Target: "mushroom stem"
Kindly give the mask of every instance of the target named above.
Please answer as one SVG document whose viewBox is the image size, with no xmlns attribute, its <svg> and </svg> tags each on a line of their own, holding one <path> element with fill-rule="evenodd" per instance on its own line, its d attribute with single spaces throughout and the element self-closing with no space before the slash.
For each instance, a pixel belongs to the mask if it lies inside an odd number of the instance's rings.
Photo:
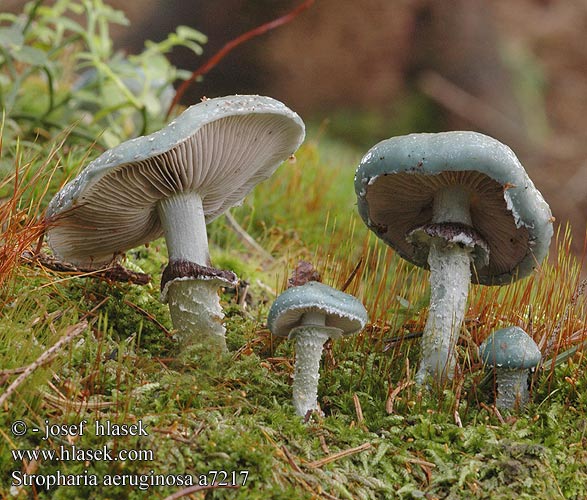
<svg viewBox="0 0 587 500">
<path fill-rule="evenodd" d="M 422 360 L 415 379 L 422 385 L 428 375 L 441 384 L 453 378 L 456 361 L 455 348 L 458 338 L 460 327 L 464 318 L 469 285 L 471 277 L 472 246 L 448 242 L 441 238 L 431 238 L 428 256 L 428 263 L 430 270 L 430 280 L 431 294 L 429 312 L 422 339 Z M 440 191 L 435 197 L 434 206 L 433 223 L 439 224 L 450 223 L 471 224 L 469 209 L 469 194 L 462 186 L 450 186 Z"/>
<path fill-rule="evenodd" d="M 472 223 L 470 215 L 470 192 L 460 185 L 451 185 L 437 192 L 434 198 L 432 222 L 435 223 L 447 223 L 445 222 L 459 223 L 471 226 Z"/>
<path fill-rule="evenodd" d="M 181 260 L 193 262 L 202 266 L 209 266 L 209 251 L 204 212 L 200 196 L 194 192 L 180 193 L 158 201 L 158 212 L 165 236 L 170 261 L 177 261 Z"/>
<path fill-rule="evenodd" d="M 498 408 L 507 409 L 512 409 L 519 408 L 525 405 L 529 401 L 528 380 L 528 369 L 512 369 L 496 368 L 497 395 L 495 404 Z"/>
<path fill-rule="evenodd" d="M 179 335 L 181 352 L 191 345 L 198 344 L 220 351 L 226 351 L 225 329 L 222 323 L 223 315 L 218 294 L 218 284 L 216 280 L 195 278 L 188 276 L 169 282 L 166 298 L 169 305 L 172 322 Z M 170 262 L 186 261 L 208 267 L 210 262 L 204 213 L 200 196 L 194 192 L 177 194 L 161 200 L 157 206 L 167 245 Z"/>
<path fill-rule="evenodd" d="M 416 377 L 417 383 L 423 383 L 428 375 L 440 382 L 452 379 L 456 362 L 455 349 L 460 327 L 464 317 L 471 273 L 470 268 L 472 249 L 439 241 L 432 241 L 430 248 L 428 258 L 430 269 L 430 276 L 431 294 L 429 312 L 422 339 L 422 358 Z"/>
<path fill-rule="evenodd" d="M 308 311 L 303 314 L 301 321 L 302 326 L 308 325 L 315 326 L 325 326 L 326 322 L 326 316 L 324 313 L 317 311 Z"/>
<path fill-rule="evenodd" d="M 328 339 L 340 333 L 339 329 L 325 326 L 325 314 L 317 312 L 307 312 L 303 316 L 301 321 L 302 325 L 292 329 L 289 336 L 295 339 L 296 360 L 295 361 L 293 386 L 292 388 L 294 409 L 299 416 L 305 417 L 309 410 L 319 410 L 317 399 L 320 363 L 324 345 Z"/>
</svg>

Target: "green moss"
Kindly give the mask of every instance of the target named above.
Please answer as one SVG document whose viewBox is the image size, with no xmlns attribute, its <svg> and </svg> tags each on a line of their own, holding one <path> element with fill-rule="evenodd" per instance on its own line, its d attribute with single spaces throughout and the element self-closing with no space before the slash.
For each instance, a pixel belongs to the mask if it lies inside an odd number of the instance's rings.
<svg viewBox="0 0 587 500">
<path fill-rule="evenodd" d="M 86 319 L 89 327 L 46 365 L 33 371 L 0 410 L 0 496 L 44 499 L 163 498 L 183 488 L 178 484 L 153 487 L 145 491 L 135 486 L 80 486 L 11 490 L 11 472 L 25 470 L 46 476 L 61 473 L 127 477 L 188 474 L 196 481 L 213 470 L 247 474 L 246 484 L 237 490 L 217 489 L 206 492 L 207 499 L 273 499 L 504 498 L 587 498 L 587 372 L 581 352 L 550 372 L 537 374 L 532 388 L 533 402 L 519 414 L 492 411 L 493 381 L 482 373 L 475 346 L 498 324 L 528 322 L 537 336 L 556 334 L 563 350 L 584 332 L 585 300 L 578 287 L 581 263 L 571 258 L 564 240 L 538 276 L 499 290 L 472 287 L 467 320 L 458 348 L 464 372 L 454 387 L 428 393 L 412 384 L 428 299 L 426 272 L 405 264 L 358 223 L 352 179 L 361 154 L 347 143 L 321 135 L 310 125 L 306 145 L 270 179 L 258 186 L 233 216 L 276 260 L 269 262 L 246 246 L 221 217 L 208 226 L 213 264 L 236 272 L 243 282 L 239 290 L 221 290 L 229 351 L 220 357 L 198 346 L 183 364 L 175 361 L 175 341 L 167 307 L 159 302 L 159 279 L 168 257 L 163 239 L 127 252 L 125 265 L 152 275 L 152 284 L 145 286 L 107 282 L 21 265 L 0 295 L 0 388 L 3 392 L 18 374 L 6 370 L 28 366 L 63 336 L 68 327 Z M 340 287 L 357 271 L 347 288 L 366 304 L 372 321 L 361 335 L 332 343 L 323 356 L 318 398 L 325 416 L 314 415 L 307 423 L 296 415 L 291 404 L 291 384 L 295 355 L 292 341 L 272 339 L 266 327 L 267 308 L 300 258 L 311 260 L 322 272 L 324 281 Z M 11 173 L 18 155 L 29 165 L 25 179 L 38 179 L 22 193 L 21 207 L 37 201 L 41 209 L 62 183 L 100 149 L 82 135 L 83 122 L 48 161 L 44 142 L 27 142 L 28 132 L 10 119 L 4 128 L 2 172 Z M 391 112 L 394 124 L 381 117 L 340 114 L 329 129 L 337 135 L 349 133 L 338 126 L 363 130 L 355 139 L 369 143 L 374 125 L 385 136 L 435 126 L 434 110 L 419 96 L 412 96 Z M 56 436 L 44 441 L 37 432 L 14 436 L 10 426 L 20 419 L 31 429 L 51 424 L 76 424 L 86 419 L 91 429 L 96 420 L 128 425 L 142 421 L 148 435 L 100 436 L 90 430 L 81 437 Z M 73 444 L 85 449 L 136 450 L 150 452 L 140 460 L 90 461 L 17 460 L 11 451 L 21 449 L 57 450 Z M 22 99 L 21 106 L 31 113 L 48 99 Z M 108 130 L 107 142 L 120 140 L 115 127 Z M 11 195 L 11 186 L 5 184 L 0 197 Z M 18 147 L 14 138 L 22 131 L 23 138 Z"/>
</svg>

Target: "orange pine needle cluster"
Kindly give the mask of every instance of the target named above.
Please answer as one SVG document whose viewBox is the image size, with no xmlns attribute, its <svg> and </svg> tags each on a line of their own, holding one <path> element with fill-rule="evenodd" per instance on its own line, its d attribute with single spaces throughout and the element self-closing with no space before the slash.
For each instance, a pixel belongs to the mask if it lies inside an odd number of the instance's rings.
<svg viewBox="0 0 587 500">
<path fill-rule="evenodd" d="M 475 348 L 494 330 L 510 325 L 517 325 L 525 329 L 540 346 L 544 359 L 556 359 L 556 355 L 574 346 L 580 351 L 587 339 L 587 280 L 585 276 L 585 250 L 581 256 L 573 254 L 571 228 L 559 226 L 549 257 L 532 276 L 505 286 L 488 286 L 474 285 L 470 288 L 467 311 L 461 345 L 469 352 L 474 369 L 480 368 Z M 354 225 L 347 230 L 346 244 L 341 246 L 330 245 L 317 251 L 316 259 L 318 270 L 323 274 L 325 282 L 339 288 L 348 281 L 349 276 L 354 273 L 346 291 L 360 298 L 369 311 L 370 324 L 364 333 L 357 339 L 354 347 L 367 349 L 382 348 L 390 354 L 390 363 L 401 363 L 397 356 L 405 357 L 406 346 L 402 346 L 402 338 L 423 330 L 427 313 L 428 295 L 428 272 L 404 261 L 393 250 L 374 238 L 372 234 L 366 234 L 360 251 L 352 247 L 356 242 Z M 390 338 L 395 341 L 386 345 Z"/>
<path fill-rule="evenodd" d="M 43 210 L 41 204 L 49 186 L 49 182 L 57 167 L 54 158 L 61 144 L 54 147 L 43 161 L 38 158 L 22 163 L 22 156 L 18 151 L 15 156 L 13 173 L 6 178 L 0 181 L 0 193 L 9 192 L 8 196 L 0 200 L 0 290 L 7 286 L 15 271 L 22 262 L 23 253 L 28 250 L 36 251 L 41 241 L 46 228 L 46 224 L 42 215 Z M 37 196 L 30 200 L 26 193 L 37 190 Z"/>
</svg>

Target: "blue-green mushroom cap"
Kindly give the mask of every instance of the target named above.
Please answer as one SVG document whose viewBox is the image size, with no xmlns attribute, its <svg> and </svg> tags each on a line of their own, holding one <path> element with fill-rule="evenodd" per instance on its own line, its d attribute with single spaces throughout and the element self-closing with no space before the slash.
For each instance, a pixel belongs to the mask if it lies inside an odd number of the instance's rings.
<svg viewBox="0 0 587 500">
<path fill-rule="evenodd" d="M 302 119 L 282 103 L 269 97 L 237 95 L 206 100 L 190 107 L 164 128 L 152 134 L 127 141 L 107 151 L 93 161 L 52 199 L 47 210 L 48 241 L 55 254 L 63 260 L 85 267 L 96 267 L 108 263 L 118 254 L 162 236 L 163 232 L 156 205 L 161 199 L 183 192 L 197 192 L 201 198 L 206 222 L 210 222 L 231 207 L 240 203 L 256 184 L 270 177 L 280 164 L 295 152 L 304 139 L 305 129 Z"/>
<path fill-rule="evenodd" d="M 511 326 L 493 332 L 481 345 L 479 349 L 480 356 L 485 364 L 492 367 L 508 369 L 527 369 L 532 368 L 538 365 L 541 359 L 541 353 L 537 345 L 531 337 L 522 329 L 516 326 Z"/>
<path fill-rule="evenodd" d="M 494 285 L 507 283 L 530 274 L 546 256 L 553 232 L 551 210 L 510 148 L 490 137 L 476 132 L 456 131 L 453 132 L 413 134 L 385 139 L 370 149 L 362 159 L 355 175 L 355 189 L 358 200 L 358 211 L 367 226 L 404 258 L 421 267 L 427 267 L 426 256 L 405 238 L 409 232 L 431 222 L 434 196 L 438 190 L 454 185 L 461 185 L 470 192 L 470 214 L 473 227 L 489 247 L 489 261 L 476 266 L 472 273 L 472 280 L 481 284 Z"/>
<path fill-rule="evenodd" d="M 326 316 L 325 326 L 338 329 L 342 335 L 349 335 L 359 332 L 366 324 L 368 320 L 367 311 L 361 302 L 355 297 L 335 289 L 320 282 L 311 281 L 303 285 L 288 288 L 275 300 L 270 309 L 268 316 L 268 328 L 276 336 L 288 336 L 291 330 L 301 325 L 302 317 L 305 313 L 312 312 L 322 313 Z"/>
</svg>

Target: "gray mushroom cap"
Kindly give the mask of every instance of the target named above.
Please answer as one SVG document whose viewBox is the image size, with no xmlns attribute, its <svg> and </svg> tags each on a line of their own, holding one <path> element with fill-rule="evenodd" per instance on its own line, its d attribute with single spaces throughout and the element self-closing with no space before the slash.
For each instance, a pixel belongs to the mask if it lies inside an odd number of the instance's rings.
<svg viewBox="0 0 587 500">
<path fill-rule="evenodd" d="M 284 291 L 271 306 L 268 316 L 268 327 L 273 334 L 279 336 L 288 336 L 291 330 L 301 325 L 302 316 L 308 312 L 317 312 L 325 314 L 326 318 L 325 326 L 339 329 L 342 335 L 350 335 L 358 332 L 364 327 L 368 320 L 367 312 L 364 306 L 357 298 L 318 282 L 312 281 L 300 286 L 292 287 Z"/>
<path fill-rule="evenodd" d="M 493 332 L 481 345 L 479 350 L 481 358 L 486 365 L 499 368 L 512 369 L 528 369 L 537 366 L 541 359 L 541 353 L 537 345 L 531 337 L 522 329 L 516 326 L 511 326 Z"/>
<path fill-rule="evenodd" d="M 163 233 L 157 212 L 157 201 L 180 192 L 197 192 L 201 198 L 206 222 L 210 222 L 231 207 L 241 202 L 256 184 L 268 178 L 286 158 L 292 155 L 303 141 L 306 127 L 300 117 L 280 102 L 268 97 L 239 95 L 206 100 L 190 107 L 164 128 L 152 134 L 127 141 L 106 152 L 92 162 L 54 197 L 46 211 L 49 222 L 48 241 L 57 256 L 73 264 L 97 267 L 111 261 L 117 254 L 160 237 Z"/>
<path fill-rule="evenodd" d="M 413 134 L 384 140 L 369 150 L 363 158 L 356 172 L 355 183 L 359 213 L 367 226 L 404 258 L 421 267 L 427 267 L 426 256 L 406 239 L 406 235 L 414 229 L 431 222 L 434 196 L 438 190 L 453 185 L 463 185 L 470 193 L 470 213 L 473 227 L 489 246 L 489 261 L 481 266 L 477 265 L 472 275 L 473 280 L 482 284 L 503 284 L 528 275 L 546 256 L 553 232 L 551 211 L 511 149 L 493 138 L 474 132 L 458 131 L 433 134 Z"/>
</svg>

